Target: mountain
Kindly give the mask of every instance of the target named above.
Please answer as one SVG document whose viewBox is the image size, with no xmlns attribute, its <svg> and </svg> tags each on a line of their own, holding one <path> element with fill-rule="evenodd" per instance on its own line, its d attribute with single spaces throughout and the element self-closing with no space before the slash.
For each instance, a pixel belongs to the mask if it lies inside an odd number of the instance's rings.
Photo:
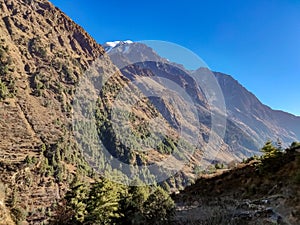
<svg viewBox="0 0 300 225">
<path fill-rule="evenodd" d="M 128 139 L 129 145 L 120 142 L 110 112 L 118 90 L 127 85 L 130 80 L 121 74 L 105 53 L 104 49 L 78 25 L 47 0 L 19 0 L 15 1 L 1 0 L 0 5 L 1 18 L 0 23 L 0 71 L 1 75 L 0 88 L 0 169 L 1 173 L 0 185 L 4 187 L 1 192 L 5 193 L 4 200 L 0 200 L 7 207 L 1 207 L 1 218 L 5 218 L 10 222 L 8 210 L 16 223 L 22 223 L 37 224 L 48 223 L 51 216 L 57 214 L 57 206 L 71 186 L 79 182 L 86 183 L 92 183 L 101 175 L 123 168 L 129 171 L 128 177 L 141 165 L 151 165 L 169 156 L 172 151 L 176 153 L 174 160 L 187 157 L 178 150 L 189 147 L 187 141 L 177 139 L 177 132 L 175 128 L 176 120 L 170 125 L 147 98 L 138 99 L 134 95 L 132 99 L 138 103 L 130 115 L 134 131 Z M 76 109 L 76 97 L 82 97 L 86 100 L 93 96 L 85 89 L 80 93 L 80 84 L 84 78 L 89 76 L 97 82 L 101 83 L 103 77 L 110 76 L 105 88 L 100 92 L 96 108 L 92 105 L 84 105 L 80 108 L 78 118 L 74 116 Z M 168 137 L 153 136 L 148 127 L 149 121 L 157 118 L 162 122 L 160 129 L 168 133 Z M 167 184 L 174 188 L 182 187 L 189 182 L 186 175 L 180 172 Z M 138 175 L 142 178 L 149 179 L 150 184 L 156 182 L 151 173 L 161 173 L 158 167 L 154 167 L 151 172 L 147 168 L 140 171 Z M 170 175 L 164 175 L 164 179 L 178 172 L 178 165 L 171 161 L 164 167 L 169 167 Z M 84 123 L 84 118 L 89 114 L 96 118 L 96 128 Z M 91 145 L 91 136 L 102 141 L 104 148 L 99 150 L 99 145 Z M 173 115 L 169 113 L 168 102 L 162 102 L 162 107 L 167 108 L 165 117 L 171 119 Z M 146 152 L 142 151 L 145 144 L 150 149 Z M 93 68 L 97 68 L 97 72 L 93 78 Z M 160 138 L 158 147 L 155 138 Z M 111 163 L 111 159 L 116 159 L 117 163 Z M 109 154 L 105 155 L 104 146 Z M 78 133 L 82 137 L 76 139 Z"/>
<path fill-rule="evenodd" d="M 257 152 L 260 144 L 253 136 L 253 132 L 258 135 L 263 134 L 263 130 L 256 131 L 254 125 L 246 123 L 250 113 L 245 117 L 228 117 L 224 140 L 220 131 L 212 128 L 224 128 L 224 114 L 218 107 L 211 110 L 204 92 L 190 76 L 191 71 L 186 70 L 183 66 L 170 62 L 156 54 L 150 47 L 129 41 L 108 43 L 104 46 L 108 52 L 77 24 L 47 0 L 0 0 L 0 138 L 0 216 L 10 223 L 12 218 L 15 223 L 32 224 L 47 224 L 53 215 L 63 213 L 56 207 L 64 203 L 63 199 L 67 191 L 78 183 L 85 184 L 95 183 L 98 178 L 123 179 L 123 183 L 128 184 L 138 178 L 148 184 L 162 183 L 166 187 L 176 190 L 192 183 L 192 179 L 196 176 L 195 170 L 202 165 L 240 159 Z M 286 141 L 291 140 L 298 135 L 297 124 L 300 118 L 277 111 L 271 119 L 266 122 L 270 114 L 260 118 L 271 138 L 282 131 Z M 189 101 L 185 96 L 177 95 L 173 98 L 174 91 L 164 88 L 165 80 L 171 80 L 186 93 L 193 98 Z M 128 56 L 120 55 L 114 60 L 111 56 L 117 50 Z M 197 72 L 204 76 L 208 71 L 201 67 Z M 213 117 L 215 122 L 214 127 L 211 121 Z M 210 140 L 211 129 L 213 134 Z M 241 126 L 242 120 L 245 125 Z"/>
<path fill-rule="evenodd" d="M 104 50 L 108 53 L 109 52 L 114 48 L 124 45 L 134 43 L 130 40 L 125 40 L 127 41 L 119 41 L 107 42 L 104 44 L 103 45 Z"/>
<path fill-rule="evenodd" d="M 48 213 L 54 212 L 54 206 L 62 197 L 74 178 L 90 179 L 85 174 L 90 173 L 80 154 L 76 149 L 69 130 L 71 117 L 71 95 L 75 88 L 75 84 L 80 74 L 96 59 L 104 53 L 104 49 L 91 38 L 84 30 L 58 9 L 46 0 L 39 0 L 35 1 L 23 0 L 12 1 L 8 0 L 0 0 L 0 71 L 1 75 L 0 90 L 0 170 L 1 175 L 0 182 L 5 189 L 0 191 L 5 193 L 5 203 L 12 213 L 14 221 L 19 223 L 25 220 L 30 224 L 41 224 L 49 219 Z"/>
<path fill-rule="evenodd" d="M 262 145 L 268 140 L 273 140 L 280 139 L 283 145 L 287 146 L 294 141 L 299 140 L 300 136 L 300 117 L 295 116 L 285 112 L 273 110 L 269 107 L 261 103 L 254 95 L 241 85 L 232 77 L 223 73 L 217 72 L 213 72 L 216 78 L 224 96 L 226 108 L 226 112 L 228 116 L 227 130 L 225 137 L 225 141 L 231 152 L 233 151 L 240 158 L 250 156 L 257 153 Z M 130 43 L 122 42 L 122 44 L 112 48 L 109 53 L 110 57 L 115 64 L 120 68 L 129 63 L 121 58 L 130 59 L 132 64 L 136 64 L 140 67 L 152 70 L 158 76 L 164 76 L 168 79 L 174 81 L 183 87 L 183 83 L 191 84 L 192 80 L 188 81 L 185 77 L 191 75 L 191 71 L 186 70 L 183 66 L 169 61 L 161 57 L 152 49 L 141 43 Z M 159 66 L 154 64 L 150 66 L 151 62 L 160 62 L 171 68 L 164 68 L 164 70 L 173 71 L 168 75 L 160 75 Z M 195 94 L 198 87 L 192 85 L 188 85 L 187 92 L 191 95 L 202 96 L 202 102 L 205 97 L 203 93 L 199 95 Z M 124 75 L 130 78 L 130 74 L 125 72 Z"/>
<path fill-rule="evenodd" d="M 280 139 L 285 146 L 294 141 L 299 140 L 300 124 L 300 118 L 291 114 L 285 112 L 274 110 L 260 102 L 256 97 L 256 96 L 248 91 L 230 76 L 220 73 L 215 73 L 224 95 L 228 114 L 232 121 L 236 123 L 248 134 L 252 137 L 259 146 L 262 146 L 265 141 L 268 140 Z"/>
</svg>

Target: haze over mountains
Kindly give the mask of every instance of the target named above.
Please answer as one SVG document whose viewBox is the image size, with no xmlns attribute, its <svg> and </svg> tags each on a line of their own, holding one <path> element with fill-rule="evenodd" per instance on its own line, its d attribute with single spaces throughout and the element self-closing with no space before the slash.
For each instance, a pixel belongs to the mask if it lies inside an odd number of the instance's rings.
<svg viewBox="0 0 300 225">
<path fill-rule="evenodd" d="M 241 85 L 232 76 L 217 72 L 213 72 L 222 90 L 224 97 L 227 110 L 228 122 L 227 134 L 224 141 L 228 144 L 231 151 L 235 151 L 238 156 L 241 152 L 245 156 L 249 156 L 258 151 L 261 146 L 268 140 L 273 140 L 280 139 L 285 146 L 294 141 L 298 140 L 300 136 L 300 117 L 295 116 L 285 112 L 273 110 L 259 101 L 254 94 L 250 93 L 246 88 Z M 170 79 L 184 79 L 183 71 L 189 75 L 190 71 L 186 70 L 182 66 L 167 60 L 158 55 L 154 50 L 141 43 L 132 43 L 132 41 L 117 41 L 105 43 L 103 46 L 108 52 L 113 62 L 120 68 L 122 68 L 122 63 L 120 63 L 120 57 L 131 59 L 135 62 L 144 62 L 144 64 L 151 64 L 151 62 L 159 62 L 167 64 L 171 67 L 174 66 L 173 77 L 167 77 Z M 187 85 L 188 88 L 187 93 L 196 93 L 194 85 Z M 157 68 L 152 68 L 152 71 L 158 71 Z M 149 65 L 141 65 L 148 68 Z M 124 76 L 130 77 L 129 73 Z M 159 65 L 151 65 L 155 67 Z M 185 81 L 188 83 L 193 81 Z"/>
</svg>

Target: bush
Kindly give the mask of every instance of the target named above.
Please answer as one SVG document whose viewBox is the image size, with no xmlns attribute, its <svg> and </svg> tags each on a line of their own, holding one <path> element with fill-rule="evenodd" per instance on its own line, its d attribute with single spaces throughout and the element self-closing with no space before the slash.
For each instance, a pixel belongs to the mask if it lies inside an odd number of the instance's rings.
<svg viewBox="0 0 300 225">
<path fill-rule="evenodd" d="M 290 147 L 291 151 L 292 150 L 299 148 L 300 148 L 300 142 L 293 142 Z"/>
<path fill-rule="evenodd" d="M 14 221 L 17 223 L 18 223 L 25 220 L 27 216 L 27 214 L 26 210 L 22 209 L 24 208 L 19 207 L 15 207 L 11 209 L 11 212 L 13 216 Z"/>
<path fill-rule="evenodd" d="M 15 82 L 14 78 L 11 76 L 10 72 L 12 72 L 14 71 L 12 67 L 12 60 L 8 53 L 8 47 L 3 45 L 4 44 L 0 43 L 0 90 L 0 100 L 3 100 L 14 95 L 16 91 L 14 82 Z"/>
<path fill-rule="evenodd" d="M 263 154 L 262 159 L 273 158 L 279 155 L 281 152 L 280 148 L 275 147 L 272 143 L 271 141 L 267 141 L 261 150 L 262 151 L 264 155 Z"/>
<path fill-rule="evenodd" d="M 8 89 L 5 84 L 6 83 L 3 83 L 0 79 L 0 100 L 3 100 L 7 98 L 8 96 L 9 98 L 9 93 Z"/>
<path fill-rule="evenodd" d="M 29 43 L 29 48 L 31 53 L 41 58 L 46 58 L 47 54 L 47 52 L 46 48 L 42 43 L 42 41 L 40 37 L 36 37 L 36 38 L 31 39 Z"/>
<path fill-rule="evenodd" d="M 162 188 L 158 187 L 149 197 L 147 200 L 144 205 L 144 209 L 148 223 L 149 224 L 168 224 L 167 221 L 171 218 L 174 207 L 174 203 L 172 199 L 170 197 Z"/>
<path fill-rule="evenodd" d="M 300 171 L 297 171 L 295 175 L 294 180 L 296 184 L 300 184 Z"/>
</svg>

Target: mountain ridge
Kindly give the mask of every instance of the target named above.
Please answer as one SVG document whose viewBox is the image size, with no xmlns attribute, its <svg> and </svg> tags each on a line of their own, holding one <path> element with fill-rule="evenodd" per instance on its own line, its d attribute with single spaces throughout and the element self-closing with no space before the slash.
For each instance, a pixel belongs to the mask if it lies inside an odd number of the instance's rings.
<svg viewBox="0 0 300 225">
<path fill-rule="evenodd" d="M 115 169 L 102 156 L 98 148 L 90 145 L 89 139 L 82 138 L 81 144 L 89 147 L 86 156 L 79 148 L 74 135 L 74 130 L 87 136 L 94 135 L 89 127 L 72 126 L 72 114 L 74 110 L 74 98 L 80 79 L 94 74 L 85 72 L 95 63 L 97 72 L 93 78 L 100 82 L 104 75 L 111 75 L 106 88 L 101 91 L 96 114 L 98 134 L 112 155 L 121 161 L 134 166 L 151 164 L 167 157 L 174 152 L 178 158 L 183 157 L 178 150 L 177 125 L 180 121 L 192 131 L 195 127 L 186 117 L 179 121 L 169 103 L 164 100 L 152 99 L 152 103 L 149 99 L 139 100 L 131 115 L 132 127 L 137 137 L 142 139 L 152 135 L 146 125 L 159 116 L 169 134 L 158 147 L 150 144 L 150 151 L 145 153 L 137 151 L 142 146 L 131 136 L 132 149 L 120 143 L 113 129 L 110 112 L 119 90 L 125 87 L 130 81 L 129 76 L 136 77 L 143 75 L 150 77 L 158 73 L 167 78 L 175 77 L 173 72 L 180 73 L 182 79 L 175 80 L 183 87 L 187 82 L 190 93 L 199 101 L 198 108 L 203 122 L 201 126 L 201 140 L 205 143 L 210 130 L 210 118 L 205 98 L 182 68 L 156 56 L 151 55 L 159 62 L 131 65 L 122 71 L 118 71 L 101 46 L 80 26 L 46 0 L 0 0 L 1 19 L 0 24 L 0 65 L 1 69 L 0 96 L 0 163 L 1 181 L 4 185 L 6 206 L 11 210 L 14 222 L 34 224 L 47 223 L 68 189 L 77 182 L 90 183 L 94 182 L 100 172 L 95 170 L 97 167 L 105 171 L 121 168 L 117 164 Z M 230 161 L 242 149 L 246 148 L 246 153 L 241 152 L 240 159 L 246 155 L 248 146 L 255 147 L 248 135 L 235 123 L 231 121 L 227 135 L 228 143 L 222 142 L 220 149 L 219 161 Z M 181 188 L 190 182 L 195 175 L 195 169 L 203 155 L 202 149 L 197 149 L 190 162 L 184 170 L 165 182 L 166 186 L 175 189 Z M 236 149 L 227 147 L 235 141 L 239 141 Z M 93 108 L 85 105 L 85 112 L 93 112 Z M 143 58 L 150 57 L 151 50 L 147 48 L 149 55 L 138 54 Z M 176 100 L 184 105 L 186 102 L 179 96 Z M 237 137 L 231 135 L 237 130 Z M 150 171 L 141 171 L 143 175 Z M 138 100 L 135 95 L 131 100 Z M 155 108 L 155 104 L 161 107 Z"/>
<path fill-rule="evenodd" d="M 286 146 L 290 143 L 299 139 L 300 135 L 299 126 L 300 117 L 299 117 L 283 112 L 274 111 L 268 106 L 262 103 L 254 94 L 250 92 L 235 79 L 230 75 L 219 72 L 212 72 L 215 76 L 223 92 L 228 115 L 230 120 L 234 123 L 245 128 L 245 132 L 256 142 L 256 148 L 254 152 L 258 150 L 263 145 L 266 140 L 272 139 L 276 139 L 280 137 Z M 134 64 L 139 63 L 139 66 L 144 66 L 148 68 L 147 63 L 150 64 L 150 61 L 159 62 L 173 66 L 174 68 L 173 72 L 175 76 L 167 78 L 172 80 L 176 80 L 176 72 L 180 78 L 180 74 L 179 70 L 181 70 L 188 74 L 191 73 L 182 66 L 169 61 L 160 56 L 152 48 L 152 51 L 148 50 L 146 54 L 143 54 L 145 46 L 143 43 L 135 42 L 133 43 L 125 43 L 110 50 L 109 54 L 113 62 L 120 68 L 130 63 Z M 195 91 L 191 91 L 191 89 L 187 89 L 188 93 L 195 93 Z M 247 157 L 252 154 L 247 153 Z M 178 73 L 175 68 L 179 69 Z M 123 51 L 126 47 L 126 52 Z M 155 65 L 151 67 L 154 69 Z"/>
<path fill-rule="evenodd" d="M 48 1 L 42 0 L 33 1 L 21 0 L 14 1 L 6 0 L 0 0 L 0 7 L 1 16 L 0 25 L 0 46 L 2 51 L 0 63 L 1 71 L 0 132 L 1 139 L 0 144 L 0 162 L 1 180 L 4 185 L 6 195 L 5 203 L 11 210 L 15 222 L 21 222 L 25 220 L 31 224 L 40 224 L 50 219 L 44 213 L 53 211 L 55 205 L 61 198 L 69 187 L 69 183 L 77 176 L 89 180 L 84 176 L 80 176 L 79 164 L 84 165 L 69 138 L 68 128 L 70 123 L 71 103 L 72 84 L 76 83 L 77 78 L 83 69 L 89 67 L 90 63 L 104 53 L 103 48 L 78 25 Z"/>
<path fill-rule="evenodd" d="M 279 113 L 285 113 L 290 114 L 290 115 L 295 117 L 300 118 L 300 116 L 287 111 L 281 109 L 277 109 L 273 108 L 262 102 L 259 99 L 255 94 L 254 92 L 248 90 L 246 86 L 242 85 L 238 80 L 234 78 L 235 77 L 229 74 L 230 73 L 225 73 L 221 71 L 213 70 L 211 71 L 215 74 L 221 74 L 225 76 L 228 76 L 238 83 L 238 85 L 239 85 L 246 90 L 247 90 L 248 93 L 252 95 L 256 98 L 265 106 L 269 108 L 273 111 L 275 111 Z M 115 48 L 117 48 L 121 45 L 123 45 L 128 47 L 132 44 L 136 43 L 140 43 L 143 44 L 143 42 L 137 42 L 129 40 L 121 41 L 123 40 L 120 40 L 116 41 L 109 41 L 102 44 L 100 45 L 105 46 L 107 46 L 106 45 L 110 47 L 109 51 L 110 51 Z M 165 58 L 162 56 L 160 56 L 161 58 L 169 61 L 169 63 L 173 63 L 176 64 L 176 62 L 170 62 L 169 59 Z M 155 54 L 159 55 L 155 52 L 155 49 L 152 49 L 155 53 Z M 115 43 L 112 45 L 108 43 L 110 43 Z M 178 63 L 177 65 L 179 65 Z M 183 66 L 182 64 L 181 66 Z"/>
</svg>

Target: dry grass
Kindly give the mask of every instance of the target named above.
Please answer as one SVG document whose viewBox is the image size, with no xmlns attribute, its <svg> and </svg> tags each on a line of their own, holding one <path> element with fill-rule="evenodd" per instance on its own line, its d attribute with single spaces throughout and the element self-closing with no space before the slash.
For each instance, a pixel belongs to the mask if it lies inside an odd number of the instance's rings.
<svg viewBox="0 0 300 225">
<path fill-rule="evenodd" d="M 4 203 L 5 199 L 5 188 L 3 184 L 1 182 L 0 185 L 0 225 L 13 225 L 15 224 L 12 220 L 10 216 L 9 210 L 7 208 Z"/>
<path fill-rule="evenodd" d="M 298 152 L 285 154 L 271 165 L 278 163 L 281 165 L 277 170 L 259 171 L 259 164 L 251 163 L 239 166 L 232 170 L 223 172 L 222 174 L 199 179 L 195 184 L 187 188 L 175 197 L 175 201 L 178 205 L 175 224 L 196 224 L 200 225 L 235 224 L 246 224 L 250 225 L 271 224 L 300 224 L 299 204 L 300 194 L 298 179 L 298 173 L 300 165 L 299 160 L 300 156 Z"/>
</svg>

